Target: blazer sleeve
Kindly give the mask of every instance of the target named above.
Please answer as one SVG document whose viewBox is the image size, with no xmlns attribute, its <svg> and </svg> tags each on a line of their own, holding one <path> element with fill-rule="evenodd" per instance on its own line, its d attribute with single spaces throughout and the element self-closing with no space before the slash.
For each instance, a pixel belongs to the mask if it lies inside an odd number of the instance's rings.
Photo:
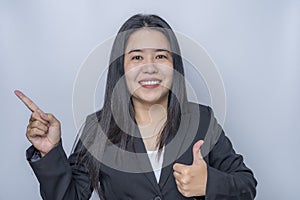
<svg viewBox="0 0 300 200">
<path fill-rule="evenodd" d="M 73 153 L 68 159 L 63 149 L 61 141 L 59 145 L 54 148 L 48 153 L 43 157 L 35 161 L 30 160 L 37 150 L 32 146 L 26 151 L 26 155 L 27 159 L 35 174 L 40 184 L 40 192 L 43 199 L 48 200 L 62 200 L 66 199 L 79 200 L 85 200 L 90 198 L 92 190 L 87 168 L 83 162 L 79 166 L 76 162 L 77 152 Z"/>
<path fill-rule="evenodd" d="M 243 157 L 235 152 L 231 143 L 229 139 L 225 135 L 223 130 L 217 122 L 213 115 L 212 109 L 209 109 L 213 126 L 211 130 L 219 130 L 218 139 L 211 149 L 208 155 L 207 162 L 208 160 L 208 175 L 205 200 L 252 200 L 255 198 L 257 181 L 254 177 L 253 172 L 245 165 L 243 161 Z"/>
</svg>

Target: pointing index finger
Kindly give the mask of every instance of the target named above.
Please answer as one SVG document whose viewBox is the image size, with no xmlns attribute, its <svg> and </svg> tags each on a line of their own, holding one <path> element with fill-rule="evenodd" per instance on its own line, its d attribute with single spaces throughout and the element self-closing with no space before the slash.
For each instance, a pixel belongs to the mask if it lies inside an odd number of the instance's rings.
<svg viewBox="0 0 300 200">
<path fill-rule="evenodd" d="M 15 90 L 14 92 L 17 97 L 26 105 L 29 109 L 30 110 L 33 112 L 41 109 L 39 109 L 39 108 L 33 101 L 20 91 L 19 90 Z"/>
</svg>

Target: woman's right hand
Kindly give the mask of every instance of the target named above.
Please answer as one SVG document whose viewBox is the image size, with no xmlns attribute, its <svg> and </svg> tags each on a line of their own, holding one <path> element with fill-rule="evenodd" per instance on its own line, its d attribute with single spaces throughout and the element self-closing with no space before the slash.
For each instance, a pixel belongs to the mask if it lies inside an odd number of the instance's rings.
<svg viewBox="0 0 300 200">
<path fill-rule="evenodd" d="M 15 93 L 18 98 L 33 112 L 30 118 L 29 123 L 27 127 L 26 135 L 28 139 L 37 150 L 39 150 L 42 156 L 46 154 L 52 149 L 60 142 L 61 134 L 61 127 L 60 122 L 56 119 L 54 115 L 48 113 L 44 113 L 31 99 L 26 96 L 20 91 L 16 90 Z"/>
</svg>

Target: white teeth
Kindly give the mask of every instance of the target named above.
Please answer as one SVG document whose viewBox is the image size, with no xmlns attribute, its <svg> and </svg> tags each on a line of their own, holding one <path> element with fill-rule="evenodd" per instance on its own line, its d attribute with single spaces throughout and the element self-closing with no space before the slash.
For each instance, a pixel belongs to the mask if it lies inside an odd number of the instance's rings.
<svg viewBox="0 0 300 200">
<path fill-rule="evenodd" d="M 140 83 L 143 85 L 155 85 L 160 83 L 162 81 L 157 80 L 155 81 L 141 81 Z"/>
</svg>

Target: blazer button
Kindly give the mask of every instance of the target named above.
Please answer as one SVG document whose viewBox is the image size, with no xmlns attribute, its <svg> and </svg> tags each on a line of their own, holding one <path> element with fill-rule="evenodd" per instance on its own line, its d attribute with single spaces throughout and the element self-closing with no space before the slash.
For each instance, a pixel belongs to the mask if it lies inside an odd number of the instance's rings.
<svg viewBox="0 0 300 200">
<path fill-rule="evenodd" d="M 160 196 L 156 196 L 153 200 L 162 200 Z"/>
</svg>

